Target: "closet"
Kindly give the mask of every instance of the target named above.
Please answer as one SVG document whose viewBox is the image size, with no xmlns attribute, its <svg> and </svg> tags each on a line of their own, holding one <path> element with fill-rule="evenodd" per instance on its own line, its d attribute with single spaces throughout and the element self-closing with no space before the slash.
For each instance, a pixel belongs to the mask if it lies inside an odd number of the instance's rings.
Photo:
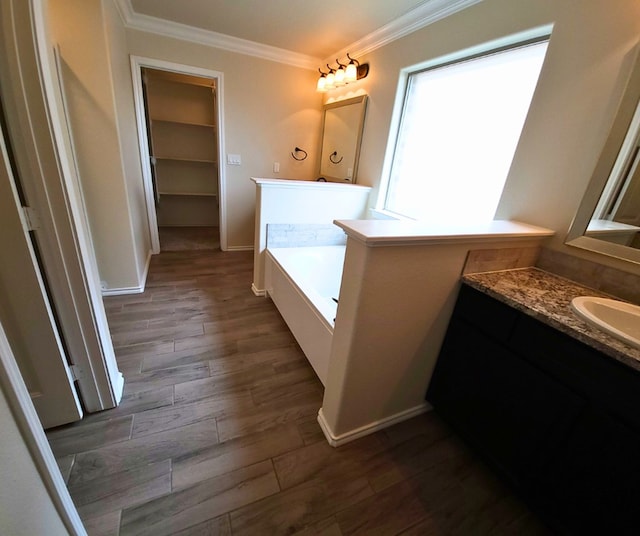
<svg viewBox="0 0 640 536">
<path fill-rule="evenodd" d="M 142 72 L 144 82 L 149 146 L 157 216 L 161 246 L 163 250 L 163 236 L 174 242 L 191 243 L 195 237 L 206 237 L 209 242 L 219 244 L 217 124 L 215 80 L 146 68 Z"/>
</svg>

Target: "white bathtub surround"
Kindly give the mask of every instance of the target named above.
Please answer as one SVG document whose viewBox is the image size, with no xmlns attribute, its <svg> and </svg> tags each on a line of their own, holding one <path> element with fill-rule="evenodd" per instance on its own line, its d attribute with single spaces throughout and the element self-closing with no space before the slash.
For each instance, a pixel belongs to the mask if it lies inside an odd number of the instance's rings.
<svg viewBox="0 0 640 536">
<path fill-rule="evenodd" d="M 272 223 L 291 224 L 330 224 L 336 219 L 353 219 L 364 218 L 371 188 L 359 185 L 338 183 L 259 178 L 252 178 L 256 185 L 256 204 L 254 250 L 254 275 L 252 289 L 256 295 L 265 295 L 265 286 L 264 271 L 267 225 Z"/>
<path fill-rule="evenodd" d="M 337 446 L 410 417 L 428 409 L 424 397 L 453 308 L 463 267 L 469 251 L 478 249 L 527 248 L 539 245 L 552 231 L 515 222 L 497 221 L 475 226 L 427 226 L 420 223 L 376 220 L 336 221 L 348 234 L 346 254 L 323 402 L 318 418 L 329 443 Z"/>
<path fill-rule="evenodd" d="M 267 248 L 309 247 L 346 245 L 346 236 L 343 230 L 332 223 L 328 224 L 277 224 L 271 223 L 267 225 Z"/>
<path fill-rule="evenodd" d="M 324 246 L 316 247 L 270 248 L 266 249 L 265 269 L 265 281 L 268 294 L 274 302 L 322 383 L 326 385 L 327 375 L 337 307 L 336 300 L 339 296 L 345 252 L 345 246 Z"/>
</svg>

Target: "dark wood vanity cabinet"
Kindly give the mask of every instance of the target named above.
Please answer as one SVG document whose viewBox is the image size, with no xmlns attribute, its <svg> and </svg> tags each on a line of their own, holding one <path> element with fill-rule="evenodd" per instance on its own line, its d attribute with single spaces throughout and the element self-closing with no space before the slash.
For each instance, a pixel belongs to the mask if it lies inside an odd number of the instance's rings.
<svg viewBox="0 0 640 536">
<path fill-rule="evenodd" d="M 565 334 L 467 285 L 462 285 L 456 306 L 426 396 L 439 415 L 501 474 L 556 532 L 569 534 L 640 534 L 640 374 Z"/>
</svg>

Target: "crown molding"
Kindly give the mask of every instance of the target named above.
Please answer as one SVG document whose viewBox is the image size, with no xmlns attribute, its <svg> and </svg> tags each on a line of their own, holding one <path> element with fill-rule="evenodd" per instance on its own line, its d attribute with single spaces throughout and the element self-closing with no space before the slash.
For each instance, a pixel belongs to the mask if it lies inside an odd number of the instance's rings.
<svg viewBox="0 0 640 536">
<path fill-rule="evenodd" d="M 227 35 L 137 13 L 132 9 L 130 0 L 114 0 L 124 24 L 127 28 L 156 34 L 222 49 L 232 52 L 248 55 L 311 70 L 315 70 L 321 62 L 320 58 L 310 56 L 271 46 Z"/>
<path fill-rule="evenodd" d="M 351 56 L 362 56 L 416 31 L 467 8 L 480 2 L 483 0 L 426 0 L 424 3 L 398 18 L 383 26 L 359 40 L 353 43 L 329 57 L 329 61 L 336 57 L 344 57 L 348 51 Z"/>
<path fill-rule="evenodd" d="M 316 70 L 317 66 L 331 61 L 336 57 L 344 57 L 348 51 L 352 56 L 362 56 L 405 36 L 482 1 L 483 0 L 427 0 L 421 5 L 323 60 L 314 57 L 259 43 L 150 16 L 137 13 L 133 10 L 130 0 L 113 0 L 126 28 L 152 33 L 235 52 L 311 70 Z"/>
</svg>

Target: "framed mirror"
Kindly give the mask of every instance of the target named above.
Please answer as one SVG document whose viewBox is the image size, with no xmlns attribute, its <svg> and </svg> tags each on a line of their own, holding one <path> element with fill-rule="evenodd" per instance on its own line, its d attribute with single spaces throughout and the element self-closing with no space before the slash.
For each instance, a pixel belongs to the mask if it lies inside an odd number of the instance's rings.
<svg viewBox="0 0 640 536">
<path fill-rule="evenodd" d="M 640 57 L 636 51 L 637 56 L 618 109 L 617 114 L 587 190 L 569 231 L 565 244 L 640 264 Z"/>
<path fill-rule="evenodd" d="M 334 182 L 356 182 L 359 156 L 367 101 L 367 96 L 363 95 L 323 105 L 320 158 L 318 173 L 319 178 Z"/>
</svg>

